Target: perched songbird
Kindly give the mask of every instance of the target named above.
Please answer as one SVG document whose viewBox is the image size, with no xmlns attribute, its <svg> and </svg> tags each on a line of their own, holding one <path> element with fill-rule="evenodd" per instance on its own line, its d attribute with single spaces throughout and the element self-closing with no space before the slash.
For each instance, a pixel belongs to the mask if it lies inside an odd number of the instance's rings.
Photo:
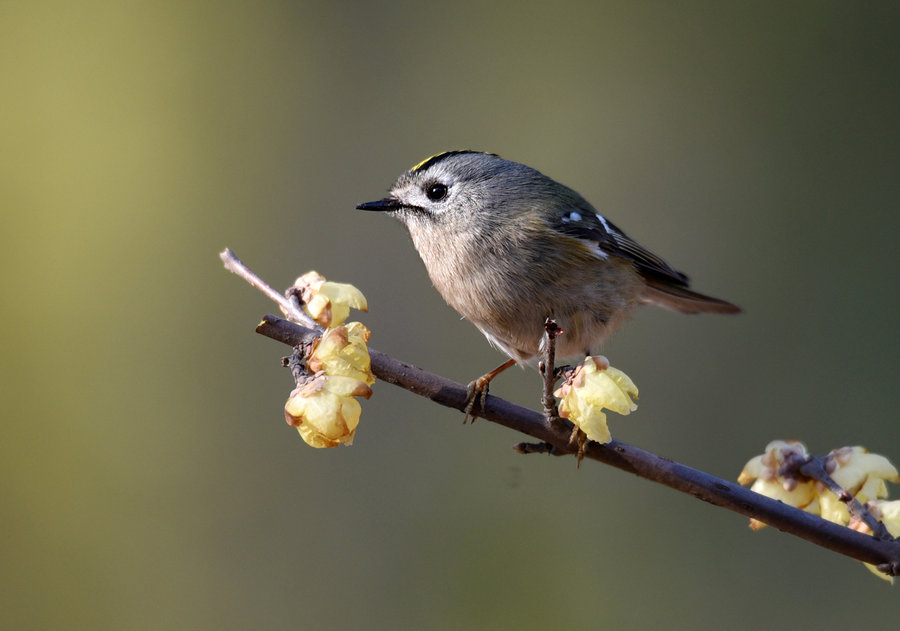
<svg viewBox="0 0 900 631">
<path fill-rule="evenodd" d="M 601 344 L 627 317 L 638 304 L 653 304 L 684 313 L 739 313 L 740 309 L 729 302 L 691 291 L 687 277 L 625 235 L 617 226 L 596 211 L 580 194 L 531 168 L 485 152 L 450 151 L 428 158 L 400 176 L 385 199 L 356 206 L 361 210 L 383 211 L 400 220 L 406 227 L 435 287 L 449 304 L 481 330 L 489 341 L 512 359 L 473 384 L 483 391 L 492 377 L 515 362 L 536 365 L 548 316 L 564 331 L 555 343 L 558 358 L 573 359 L 598 353 Z"/>
</svg>

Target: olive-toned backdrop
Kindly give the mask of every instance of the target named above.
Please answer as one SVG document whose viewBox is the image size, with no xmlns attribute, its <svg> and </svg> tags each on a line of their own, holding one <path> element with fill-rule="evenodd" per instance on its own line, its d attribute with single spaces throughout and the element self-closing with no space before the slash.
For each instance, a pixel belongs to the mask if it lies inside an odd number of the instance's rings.
<svg viewBox="0 0 900 631">
<path fill-rule="evenodd" d="M 351 448 L 313 451 L 282 420 L 282 406 L 293 382 L 278 362 L 285 349 L 251 331 L 270 303 L 222 269 L 216 253 L 227 245 L 278 288 L 309 269 L 360 287 L 369 298 L 373 347 L 465 382 L 503 358 L 436 296 L 402 227 L 386 217 L 354 211 L 354 204 L 380 197 L 400 171 L 437 151 L 473 147 L 527 163 L 578 190 L 632 236 L 691 275 L 698 289 L 738 302 L 747 312 L 739 317 L 688 317 L 646 308 L 608 345 L 607 355 L 642 388 L 639 411 L 611 421 L 614 436 L 729 479 L 773 438 L 801 438 L 817 451 L 861 443 L 900 462 L 898 370 L 898 11 L 896 3 L 423 2 L 85 3 L 12 1 L 0 4 L 2 371 L 0 627 L 11 629 L 635 629 L 884 628 L 896 622 L 900 596 L 854 562 L 772 530 L 752 534 L 743 518 L 597 463 L 513 454 L 517 435 L 483 421 L 463 427 L 460 415 L 379 383 Z M 540 389 L 535 373 L 515 370 L 496 382 L 494 393 L 536 406 Z"/>
</svg>

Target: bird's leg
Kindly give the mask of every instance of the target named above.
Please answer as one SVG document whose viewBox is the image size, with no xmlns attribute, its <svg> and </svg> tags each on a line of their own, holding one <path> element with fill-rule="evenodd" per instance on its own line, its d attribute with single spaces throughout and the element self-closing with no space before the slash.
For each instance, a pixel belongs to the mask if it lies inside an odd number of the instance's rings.
<svg viewBox="0 0 900 631">
<path fill-rule="evenodd" d="M 552 318 L 547 317 L 544 324 L 545 332 L 543 340 L 543 348 L 544 356 L 538 365 L 539 371 L 543 379 L 543 390 L 541 400 L 544 412 L 548 422 L 558 418 L 558 412 L 554 395 L 554 388 L 559 376 L 554 365 L 555 361 L 555 354 L 556 338 L 563 332 Z"/>
<path fill-rule="evenodd" d="M 467 393 L 464 423 L 470 421 L 470 418 L 473 423 L 478 416 L 472 412 L 475 406 L 475 401 L 479 400 L 480 408 L 483 412 L 490 382 L 497 376 L 515 363 L 515 359 L 509 359 L 501 365 L 469 383 L 467 387 Z"/>
</svg>

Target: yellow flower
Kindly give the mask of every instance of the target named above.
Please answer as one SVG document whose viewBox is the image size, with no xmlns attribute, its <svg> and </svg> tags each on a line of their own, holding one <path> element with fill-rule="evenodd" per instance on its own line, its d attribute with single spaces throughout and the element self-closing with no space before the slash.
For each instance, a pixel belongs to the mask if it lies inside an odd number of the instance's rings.
<svg viewBox="0 0 900 631">
<path fill-rule="evenodd" d="M 886 498 L 888 493 L 885 481 L 900 482 L 897 469 L 883 456 L 870 453 L 861 446 L 848 447 L 832 450 L 826 458 L 826 466 L 835 482 L 863 504 L 873 500 Z M 846 504 L 830 491 L 822 489 L 820 493 L 821 513 L 823 518 L 836 523 L 847 524 L 850 520 L 850 514 Z"/>
<path fill-rule="evenodd" d="M 342 444 L 348 445 L 352 444 L 362 407 L 354 397 L 370 398 L 371 390 L 365 382 L 345 376 L 318 373 L 306 383 L 296 388 L 291 394 L 285 406 L 285 417 L 288 424 L 296 427 L 302 439 L 308 444 L 316 448 L 332 447 Z"/>
<path fill-rule="evenodd" d="M 877 500 L 875 504 L 874 516 L 882 520 L 890 534 L 895 537 L 900 537 L 900 500 L 889 501 L 881 500 Z"/>
<path fill-rule="evenodd" d="M 297 279 L 294 284 L 295 288 L 300 290 L 304 309 L 315 321 L 326 328 L 343 324 L 349 315 L 350 308 L 367 311 L 367 303 L 363 294 L 353 285 L 328 281 L 315 271 L 310 271 Z"/>
<path fill-rule="evenodd" d="M 853 446 L 834 450 L 825 458 L 828 464 L 836 468 L 829 474 L 841 487 L 849 491 L 860 501 L 864 503 L 869 500 L 886 497 L 886 486 L 883 481 L 900 482 L 900 476 L 897 469 L 882 455 L 869 453 L 863 446 Z"/>
<path fill-rule="evenodd" d="M 869 512 L 872 516 L 882 521 L 890 534 L 895 537 L 900 537 L 900 500 L 891 501 L 879 500 L 868 503 Z M 880 578 L 893 584 L 895 578 L 881 572 L 872 564 L 865 563 L 866 568 Z M 850 525 L 861 532 L 871 534 L 871 530 L 864 524 L 860 522 L 855 522 Z"/>
<path fill-rule="evenodd" d="M 767 445 L 765 453 L 749 460 L 737 479 L 742 486 L 753 482 L 751 489 L 764 495 L 821 516 L 826 519 L 868 534 L 872 532 L 866 523 L 851 516 L 846 504 L 820 482 L 798 473 L 799 466 L 809 458 L 806 447 L 798 441 L 776 440 Z M 896 468 L 883 456 L 868 453 L 863 447 L 843 447 L 830 452 L 824 460 L 825 469 L 837 484 L 866 506 L 872 516 L 883 521 L 892 536 L 900 535 L 900 501 L 888 502 L 883 500 L 887 495 L 886 481 L 900 481 Z M 873 565 L 865 564 L 876 576 L 893 582 L 892 578 L 880 572 Z M 766 525 L 751 517 L 751 528 L 758 529 Z"/>
<path fill-rule="evenodd" d="M 751 490 L 784 503 L 814 514 L 819 514 L 819 506 L 818 497 L 815 492 L 815 483 L 811 481 L 801 482 L 794 485 L 789 489 L 778 479 L 767 479 L 759 478 L 751 485 Z M 758 530 L 767 524 L 754 518 L 750 518 L 750 527 L 754 530 Z"/>
<path fill-rule="evenodd" d="M 788 460 L 800 459 L 805 461 L 809 456 L 808 450 L 802 442 L 794 440 L 774 440 L 767 445 L 763 454 L 756 456 L 748 461 L 738 478 L 740 484 L 745 485 L 758 478 L 772 480 L 784 475 L 782 468 Z M 785 484 L 791 485 L 796 478 L 784 479 Z"/>
<path fill-rule="evenodd" d="M 632 399 L 638 397 L 638 389 L 626 374 L 610 366 L 605 358 L 599 357 L 586 357 L 584 361 L 554 394 L 560 398 L 559 411 L 561 417 L 569 419 L 591 440 L 601 443 L 608 443 L 611 439 L 604 408 L 626 416 L 638 407 Z"/>
<path fill-rule="evenodd" d="M 809 453 L 802 442 L 790 440 L 777 440 L 769 443 L 764 453 L 753 458 L 747 463 L 738 477 L 738 482 L 743 485 L 752 483 L 751 490 L 771 498 L 815 514 L 819 513 L 819 505 L 815 482 L 807 478 L 798 478 L 783 469 L 786 462 L 793 459 L 806 460 Z M 755 530 L 762 528 L 764 523 L 751 518 L 750 526 Z"/>
<path fill-rule="evenodd" d="M 369 338 L 370 332 L 364 325 L 358 322 L 353 322 L 346 325 L 342 325 L 327 330 L 316 342 L 307 364 L 311 372 L 323 371 L 329 375 L 336 375 L 353 378 L 364 382 L 370 386 L 376 381 L 371 371 L 370 358 L 366 344 Z"/>
</svg>

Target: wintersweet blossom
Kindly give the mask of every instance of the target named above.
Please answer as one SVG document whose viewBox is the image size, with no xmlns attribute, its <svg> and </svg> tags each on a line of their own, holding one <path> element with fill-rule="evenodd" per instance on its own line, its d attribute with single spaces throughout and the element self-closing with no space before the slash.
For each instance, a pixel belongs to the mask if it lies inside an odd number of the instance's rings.
<svg viewBox="0 0 900 631">
<path fill-rule="evenodd" d="M 825 519 L 868 534 L 873 533 L 864 521 L 851 515 L 847 502 L 842 500 L 821 481 L 802 474 L 800 467 L 810 459 L 806 446 L 797 441 L 778 440 L 769 443 L 764 454 L 752 458 L 745 466 L 738 478 L 739 483 L 745 485 L 753 482 L 751 489 L 764 495 L 821 516 Z M 854 446 L 832 450 L 823 460 L 826 473 L 838 486 L 863 505 L 875 519 L 882 520 L 891 536 L 900 536 L 900 501 L 884 501 L 888 494 L 886 481 L 900 482 L 897 469 L 884 456 L 869 453 L 864 447 Z M 879 577 L 893 582 L 892 578 L 877 570 L 873 565 L 865 565 Z M 751 518 L 751 528 L 758 529 L 766 524 Z"/>
<path fill-rule="evenodd" d="M 889 501 L 883 500 L 877 500 L 868 502 L 867 507 L 871 515 L 882 522 L 890 534 L 895 537 L 900 537 L 900 500 Z M 873 564 L 865 563 L 866 568 L 880 578 L 894 584 L 894 578 L 880 571 Z M 851 520 L 850 527 L 867 534 L 872 534 L 871 529 L 863 522 L 855 520 Z"/>
<path fill-rule="evenodd" d="M 861 503 L 865 504 L 871 500 L 886 499 L 888 492 L 885 481 L 900 482 L 897 469 L 882 455 L 869 453 L 863 446 L 841 447 L 832 451 L 825 458 L 826 469 L 834 481 Z M 825 488 L 820 492 L 821 516 L 833 522 L 845 524 L 849 522 L 850 516 L 846 503 L 841 501 L 835 494 Z"/>
<path fill-rule="evenodd" d="M 808 478 L 799 478 L 794 475 L 793 469 L 784 466 L 789 460 L 796 459 L 805 460 L 810 456 L 804 444 L 794 440 L 775 440 L 767 445 L 764 453 L 753 458 L 747 463 L 737 479 L 742 486 L 752 483 L 751 490 L 809 512 L 818 514 L 819 508 L 815 482 Z M 762 528 L 766 524 L 751 517 L 750 526 L 755 530 Z"/>
<path fill-rule="evenodd" d="M 285 420 L 296 428 L 304 441 L 314 447 L 321 448 L 352 444 L 362 409 L 356 397 L 370 398 L 372 392 L 370 386 L 376 381 L 371 369 L 370 356 L 366 345 L 370 335 L 369 330 L 359 322 L 344 324 L 351 308 L 367 311 L 366 299 L 358 289 L 348 284 L 330 282 L 315 271 L 311 271 L 296 279 L 292 289 L 299 294 L 305 311 L 319 324 L 327 329 L 314 341 L 304 358 L 307 375 L 305 379 L 301 378 L 285 404 Z"/>
<path fill-rule="evenodd" d="M 608 443 L 611 439 L 604 408 L 625 416 L 638 408 L 631 397 L 638 398 L 638 389 L 629 377 L 621 371 L 611 366 L 606 358 L 601 356 L 588 356 L 583 362 L 554 394 L 561 399 L 558 407 L 560 416 L 568 419 L 586 435 L 588 439 L 601 443 Z"/>
<path fill-rule="evenodd" d="M 320 448 L 351 444 L 360 419 L 361 407 L 355 397 L 369 398 L 372 392 L 368 385 L 362 381 L 349 377 L 337 375 L 329 375 L 322 372 L 312 376 L 310 380 L 296 388 L 291 394 L 285 406 L 285 418 L 288 423 L 296 428 L 304 441 L 311 446 Z"/>
<path fill-rule="evenodd" d="M 307 363 L 310 372 L 323 371 L 329 375 L 339 375 L 356 379 L 364 382 L 370 386 L 376 381 L 371 371 L 370 356 L 366 344 L 371 333 L 362 323 L 352 322 L 345 325 L 341 325 L 327 330 L 315 343 Z"/>
<path fill-rule="evenodd" d="M 300 292 L 304 309 L 316 322 L 325 327 L 333 327 L 343 324 L 349 315 L 350 308 L 367 311 L 367 302 L 363 294 L 353 285 L 328 281 L 315 271 L 310 271 L 297 279 L 294 284 L 294 288 Z"/>
</svg>

